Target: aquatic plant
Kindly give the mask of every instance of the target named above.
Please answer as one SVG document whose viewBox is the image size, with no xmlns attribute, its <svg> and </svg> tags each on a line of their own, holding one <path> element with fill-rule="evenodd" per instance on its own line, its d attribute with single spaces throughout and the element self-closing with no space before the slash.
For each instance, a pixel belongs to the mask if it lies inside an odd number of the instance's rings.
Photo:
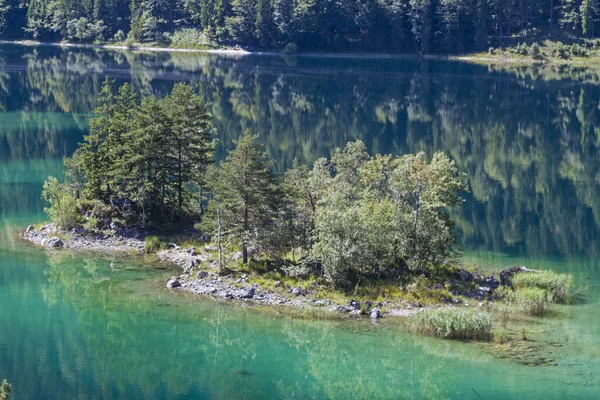
<svg viewBox="0 0 600 400">
<path fill-rule="evenodd" d="M 530 315 L 543 315 L 547 310 L 549 299 L 549 295 L 547 291 L 543 289 L 535 287 L 525 287 L 521 288 L 518 288 L 508 294 L 507 298 L 511 304 L 519 310 Z"/>
<path fill-rule="evenodd" d="M 535 273 L 520 273 L 511 278 L 511 282 L 515 290 L 527 288 L 536 288 L 544 290 L 546 293 L 548 302 L 567 302 L 571 300 L 572 294 L 573 277 L 569 274 L 562 274 L 549 271 L 542 271 Z"/>
<path fill-rule="evenodd" d="M 7 400 L 11 391 L 12 387 L 7 381 L 5 378 L 0 385 L 0 400 Z"/>
<path fill-rule="evenodd" d="M 427 309 L 417 314 L 413 318 L 413 329 L 424 334 L 451 339 L 484 340 L 490 340 L 492 337 L 492 315 L 488 312 L 470 309 L 455 308 L 453 309 L 443 308 L 445 309 Z"/>
</svg>

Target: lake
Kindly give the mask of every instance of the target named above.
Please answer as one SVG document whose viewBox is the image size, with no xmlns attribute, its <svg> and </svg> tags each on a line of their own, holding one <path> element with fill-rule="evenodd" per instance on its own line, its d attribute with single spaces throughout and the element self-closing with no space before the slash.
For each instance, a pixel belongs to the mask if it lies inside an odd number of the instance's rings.
<svg viewBox="0 0 600 400">
<path fill-rule="evenodd" d="M 13 384 L 14 399 L 356 399 L 430 398 L 435 399 L 588 399 L 600 397 L 600 74 L 582 69 L 493 68 L 449 61 L 394 58 L 259 55 L 239 56 L 175 53 L 144 54 L 98 50 L 4 45 L 0 47 L 0 376 Z M 551 318 L 527 320 L 527 345 L 507 357 L 482 344 L 446 341 L 410 335 L 386 321 L 316 321 L 282 318 L 239 306 L 202 301 L 164 290 L 164 278 L 175 273 L 133 259 L 45 252 L 23 244 L 16 231 L 45 218 L 39 192 L 47 175 L 61 176 L 63 156 L 71 155 L 88 129 L 88 119 L 105 75 L 119 83 L 130 82 L 144 94 L 166 95 L 176 81 L 190 81 L 212 104 L 220 160 L 245 127 L 257 133 L 281 172 L 296 158 L 308 164 L 353 140 L 363 140 L 371 153 L 447 152 L 467 178 L 469 189 L 462 208 L 452 211 L 464 259 L 490 272 L 517 264 L 572 273 L 579 292 L 573 306 L 557 306 Z M 530 358 L 542 359 L 543 366 L 530 365 Z"/>
</svg>

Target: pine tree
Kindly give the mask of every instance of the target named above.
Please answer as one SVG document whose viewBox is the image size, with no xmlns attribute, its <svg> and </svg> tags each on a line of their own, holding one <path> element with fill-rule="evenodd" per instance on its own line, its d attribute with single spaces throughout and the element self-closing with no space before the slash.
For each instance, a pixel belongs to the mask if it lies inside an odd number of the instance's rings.
<svg viewBox="0 0 600 400">
<path fill-rule="evenodd" d="M 83 194 L 84 198 L 107 200 L 107 193 L 110 189 L 107 185 L 105 172 L 108 170 L 109 164 L 105 142 L 111 131 L 112 118 L 111 117 L 111 110 L 114 98 L 113 91 L 113 82 L 106 77 L 98 98 L 98 105 L 94 112 L 95 116 L 90 121 L 90 133 L 84 137 L 84 143 L 79 146 L 77 157 L 81 163 L 80 169 L 85 172 L 86 182 L 86 187 Z"/>
<path fill-rule="evenodd" d="M 172 152 L 171 157 L 173 168 L 179 208 L 183 208 L 184 200 L 185 185 L 190 182 L 200 185 L 203 183 L 203 177 L 205 169 L 212 161 L 213 143 L 211 139 L 211 121 L 212 117 L 207 103 L 199 96 L 193 92 L 192 88 L 188 85 L 179 83 L 175 85 L 168 99 L 168 108 L 172 126 L 170 135 L 171 141 L 170 147 Z"/>
<path fill-rule="evenodd" d="M 276 176 L 271 170 L 272 161 L 268 160 L 267 155 L 257 142 L 258 136 L 251 134 L 247 129 L 235 142 L 236 148 L 230 151 L 228 157 L 212 175 L 209 185 L 212 190 L 220 215 L 225 235 L 238 240 L 242 244 L 244 264 L 248 262 L 248 248 L 251 243 L 259 246 L 265 242 L 264 237 L 277 217 L 281 195 Z"/>
<path fill-rule="evenodd" d="M 294 23 L 294 0 L 275 0 L 273 8 L 273 19 L 277 29 L 277 36 L 280 43 L 285 44 L 293 41 Z"/>
<path fill-rule="evenodd" d="M 256 36 L 260 43 L 261 47 L 266 48 L 271 45 L 272 37 L 272 20 L 271 0 L 258 0 L 257 8 L 256 27 Z"/>
</svg>

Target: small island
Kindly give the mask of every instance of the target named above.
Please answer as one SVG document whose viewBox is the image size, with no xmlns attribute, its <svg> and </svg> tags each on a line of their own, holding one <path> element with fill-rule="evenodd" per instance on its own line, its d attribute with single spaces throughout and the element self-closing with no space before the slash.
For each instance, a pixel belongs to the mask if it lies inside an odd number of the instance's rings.
<svg viewBox="0 0 600 400">
<path fill-rule="evenodd" d="M 215 299 L 234 300 L 272 307 L 283 307 L 305 317 L 338 318 L 343 315 L 372 317 L 404 317 L 408 329 L 443 338 L 508 341 L 505 331 L 495 329 L 500 314 L 505 324 L 511 314 L 545 315 L 553 302 L 568 303 L 573 297 L 571 276 L 519 267 L 508 268 L 497 277 L 460 266 L 455 246 L 454 225 L 448 210 L 461 204 L 460 192 L 468 190 L 454 164 L 444 153 L 407 155 L 369 155 L 363 142 L 357 141 L 335 150 L 330 158 L 317 159 L 311 168 L 297 162 L 281 176 L 273 172 L 273 163 L 258 142 L 258 136 L 244 130 L 223 162 L 213 163 L 215 145 L 209 105 L 187 84 L 177 84 L 166 98 L 143 97 L 126 84 L 118 88 L 107 78 L 100 94 L 89 133 L 72 157 L 65 159 L 64 183 L 51 176 L 44 185 L 42 197 L 50 204 L 46 211 L 52 223 L 28 227 L 23 237 L 44 248 L 140 255 L 149 254 L 159 262 L 175 264 L 182 272 L 164 282 L 164 287 Z"/>
</svg>

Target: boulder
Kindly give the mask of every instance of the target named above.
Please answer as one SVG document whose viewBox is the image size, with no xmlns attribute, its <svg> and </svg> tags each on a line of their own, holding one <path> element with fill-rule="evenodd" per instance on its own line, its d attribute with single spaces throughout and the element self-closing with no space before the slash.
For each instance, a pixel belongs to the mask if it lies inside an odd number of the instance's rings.
<svg viewBox="0 0 600 400">
<path fill-rule="evenodd" d="M 251 287 L 247 289 L 243 291 L 243 292 L 240 296 L 241 298 L 245 298 L 250 299 L 254 297 L 255 293 L 255 288 Z"/>
<path fill-rule="evenodd" d="M 181 282 L 176 278 L 171 278 L 167 283 L 167 288 L 177 288 L 182 286 Z"/>
<path fill-rule="evenodd" d="M 35 232 L 35 227 L 33 225 L 29 225 L 26 230 L 26 233 Z"/>
<path fill-rule="evenodd" d="M 54 236 L 56 237 L 52 237 L 46 241 L 46 246 L 50 247 L 54 247 L 54 248 L 63 246 L 63 244 L 62 240 L 58 237 Z"/>
<path fill-rule="evenodd" d="M 203 279 L 207 277 L 208 277 L 208 273 L 205 271 L 199 271 L 196 275 L 196 279 Z"/>
<path fill-rule="evenodd" d="M 299 287 L 292 289 L 292 294 L 298 296 L 303 296 L 307 293 L 306 292 L 303 288 Z"/>
<path fill-rule="evenodd" d="M 187 249 L 187 253 L 192 256 L 195 256 L 196 255 L 196 251 L 194 247 L 189 247 L 191 248 Z"/>
<path fill-rule="evenodd" d="M 492 288 L 497 288 L 500 284 L 500 282 L 492 275 L 491 275 L 486 278 L 486 285 Z"/>
<path fill-rule="evenodd" d="M 359 303 L 361 302 L 356 301 L 353 299 L 351 299 L 349 303 L 349 306 L 356 310 L 360 309 L 361 304 Z"/>
<path fill-rule="evenodd" d="M 374 319 L 378 319 L 383 317 L 383 315 L 381 313 L 379 308 L 375 308 L 371 310 L 371 312 L 370 317 Z"/>
<path fill-rule="evenodd" d="M 460 269 L 459 274 L 459 279 L 462 281 L 466 281 L 468 282 L 474 280 L 474 278 L 472 274 L 468 271 L 463 269 Z"/>
</svg>

